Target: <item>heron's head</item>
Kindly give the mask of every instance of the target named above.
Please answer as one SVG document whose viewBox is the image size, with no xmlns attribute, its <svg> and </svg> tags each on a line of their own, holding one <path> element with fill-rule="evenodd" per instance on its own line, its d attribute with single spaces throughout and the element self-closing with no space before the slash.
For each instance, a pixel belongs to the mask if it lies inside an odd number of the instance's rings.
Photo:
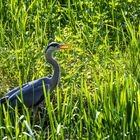
<svg viewBox="0 0 140 140">
<path fill-rule="evenodd" d="M 51 42 L 53 43 L 50 43 L 47 47 L 45 51 L 45 53 L 50 52 L 52 52 L 58 50 L 64 49 L 68 49 L 69 46 L 73 46 L 70 44 L 60 44 L 56 42 Z"/>
</svg>

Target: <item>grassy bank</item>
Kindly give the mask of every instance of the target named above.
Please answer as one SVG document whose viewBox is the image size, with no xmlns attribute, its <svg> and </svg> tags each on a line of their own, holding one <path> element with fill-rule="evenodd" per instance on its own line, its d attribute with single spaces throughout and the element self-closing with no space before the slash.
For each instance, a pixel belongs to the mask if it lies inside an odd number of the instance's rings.
<svg viewBox="0 0 140 140">
<path fill-rule="evenodd" d="M 96 0 L 93 2 L 89 0 L 85 1 L 78 0 L 78 1 L 71 0 L 65 1 L 44 1 L 46 0 L 36 1 L 1 0 L 0 5 L 0 76 L 0 97 L 13 88 L 27 82 L 46 76 L 50 76 L 53 70 L 51 66 L 45 66 L 46 62 L 44 56 L 44 51 L 48 43 L 54 41 L 62 43 L 69 43 L 74 44 L 73 48 L 68 51 L 57 52 L 53 55 L 58 60 L 61 67 L 61 81 L 57 89 L 50 95 L 46 95 L 45 101 L 38 112 L 38 117 L 35 117 L 32 112 L 25 108 L 23 115 L 19 115 L 18 110 L 14 111 L 15 120 L 12 120 L 8 112 L 4 111 L 0 108 L 0 139 L 50 139 L 128 139 L 139 139 L 140 135 L 140 46 L 140 4 L 137 0 L 119 1 L 108 0 L 102 1 Z"/>
</svg>

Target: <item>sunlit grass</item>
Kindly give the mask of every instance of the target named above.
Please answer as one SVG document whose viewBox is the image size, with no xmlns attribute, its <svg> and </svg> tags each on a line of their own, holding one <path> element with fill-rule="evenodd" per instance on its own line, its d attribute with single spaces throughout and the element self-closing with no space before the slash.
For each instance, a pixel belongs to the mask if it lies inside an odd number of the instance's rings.
<svg viewBox="0 0 140 140">
<path fill-rule="evenodd" d="M 17 107 L 15 111 L 7 110 L 4 106 L 0 106 L 0 139 L 63 139 L 139 139 L 140 135 L 140 65 L 139 61 L 140 57 L 140 35 L 139 12 L 138 2 L 132 1 L 127 2 L 101 1 L 80 1 L 68 0 L 63 3 L 58 1 L 24 1 L 20 2 L 16 0 L 10 2 L 2 0 L 0 6 L 1 10 L 0 17 L 0 64 L 0 98 L 5 93 L 17 86 L 21 86 L 22 84 L 44 76 L 51 76 L 52 70 L 51 66 L 47 65 L 44 56 L 44 51 L 48 43 L 52 41 L 56 41 L 62 43 L 69 43 L 74 44 L 71 50 L 58 52 L 54 54 L 61 67 L 61 80 L 56 90 L 50 94 L 45 94 L 45 99 L 38 110 L 37 114 L 24 107 L 21 114 Z"/>
</svg>

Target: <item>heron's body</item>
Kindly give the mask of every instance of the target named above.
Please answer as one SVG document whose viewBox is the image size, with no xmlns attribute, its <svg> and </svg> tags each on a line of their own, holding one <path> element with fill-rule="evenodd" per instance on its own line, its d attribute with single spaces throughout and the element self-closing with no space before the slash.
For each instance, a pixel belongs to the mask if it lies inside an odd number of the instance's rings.
<svg viewBox="0 0 140 140">
<path fill-rule="evenodd" d="M 45 93 L 52 92 L 55 88 L 57 85 L 59 81 L 60 75 L 60 69 L 58 64 L 57 61 L 54 60 L 52 56 L 52 52 L 56 50 L 61 49 L 62 46 L 69 46 L 68 44 L 62 45 L 54 42 L 54 43 L 49 44 L 45 52 L 45 56 L 47 61 L 52 65 L 54 69 L 54 73 L 52 77 L 53 78 L 46 78 L 46 77 L 38 79 L 22 85 L 21 87 L 18 87 L 9 92 L 3 97 L 0 99 L 0 103 L 5 104 L 7 100 L 8 101 L 9 101 L 10 106 L 15 107 L 17 103 L 19 108 L 23 103 L 27 108 L 32 107 L 37 105 L 42 102 L 43 98 L 44 100 L 44 89 L 47 89 Z M 45 88 L 44 87 L 45 85 Z"/>
<path fill-rule="evenodd" d="M 13 107 L 15 107 L 17 102 L 19 108 L 20 107 L 22 106 L 22 102 L 21 101 L 20 102 L 18 98 L 22 99 L 23 96 L 23 102 L 26 107 L 30 107 L 38 105 L 44 98 L 43 85 L 43 81 L 45 86 L 46 92 L 48 92 L 49 87 L 50 83 L 50 79 L 46 78 L 40 78 L 40 79 L 33 81 L 23 85 L 22 85 L 21 89 L 20 87 L 18 87 L 14 89 L 8 93 L 7 93 L 5 97 L 2 98 L 3 102 L 4 103 L 8 98 L 9 104 Z M 6 100 L 3 99 L 5 98 Z"/>
</svg>

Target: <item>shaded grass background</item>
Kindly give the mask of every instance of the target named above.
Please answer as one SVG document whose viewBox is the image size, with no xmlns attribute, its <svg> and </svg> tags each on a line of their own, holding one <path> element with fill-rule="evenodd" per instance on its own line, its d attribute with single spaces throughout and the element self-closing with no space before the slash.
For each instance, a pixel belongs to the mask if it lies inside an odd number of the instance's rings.
<svg viewBox="0 0 140 140">
<path fill-rule="evenodd" d="M 0 138 L 25 139 L 31 138 L 34 139 L 86 139 L 86 138 L 93 139 L 139 139 L 140 130 L 140 62 L 140 39 L 140 16 L 139 1 L 95 1 L 93 2 L 89 0 L 85 1 L 76 1 L 72 0 L 64 1 L 48 1 L 42 0 L 26 1 L 10 0 L 12 1 L 1 0 L 0 5 L 0 53 L 0 96 L 17 86 L 35 79 L 45 76 L 51 76 L 52 70 L 51 66 L 45 66 L 44 50 L 49 42 L 54 41 L 62 43 L 70 43 L 75 44 L 72 50 L 65 52 L 59 52 L 55 53 L 55 57 L 59 61 L 61 68 L 61 82 L 56 91 L 51 96 L 47 94 L 44 107 L 39 113 L 40 115 L 37 122 L 30 112 L 26 111 L 23 115 L 19 115 L 17 110 L 15 113 L 16 119 L 13 123 L 6 111 L 4 117 L 0 117 Z"/>
</svg>

